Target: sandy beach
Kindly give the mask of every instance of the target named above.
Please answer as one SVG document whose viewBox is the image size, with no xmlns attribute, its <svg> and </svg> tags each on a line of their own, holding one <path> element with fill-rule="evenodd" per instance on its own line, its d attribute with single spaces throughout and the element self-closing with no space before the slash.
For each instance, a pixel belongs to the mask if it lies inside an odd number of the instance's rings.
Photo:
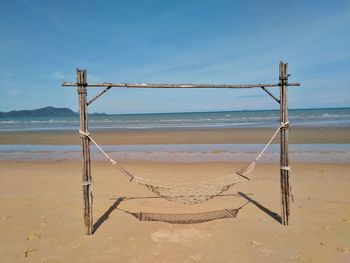
<svg viewBox="0 0 350 263">
<path fill-rule="evenodd" d="M 0 32 L 1 59 L 0 93 L 0 263 L 293 263 L 350 263 L 350 51 L 349 47 L 350 1 L 291 1 L 281 4 L 274 1 L 100 1 L 15 1 L 1 1 Z"/>
<path fill-rule="evenodd" d="M 0 252 L 3 262 L 262 262 L 348 262 L 350 258 L 350 199 L 348 193 L 350 178 L 348 174 L 350 167 L 350 163 L 292 163 L 292 173 L 291 177 L 294 197 L 291 210 L 291 224 L 285 227 L 280 224 L 280 197 L 278 164 L 259 163 L 250 181 L 239 183 L 220 196 L 198 205 L 181 205 L 159 198 L 142 186 L 130 182 L 107 162 L 93 162 L 92 171 L 94 182 L 93 188 L 95 232 L 93 236 L 85 236 L 82 216 L 81 161 L 57 160 L 55 161 L 0 161 L 1 174 L 0 207 L 2 211 L 0 229 Z M 134 161 L 123 164 L 134 174 L 149 178 L 173 182 L 195 182 L 230 174 L 247 163 L 212 162 L 192 163 L 146 162 Z M 140 221 L 127 212 L 170 213 L 183 213 L 206 212 L 223 209 L 233 209 L 241 206 L 249 201 L 247 205 L 239 211 L 237 217 L 217 220 L 196 224 L 174 225 L 163 222 Z"/>
<path fill-rule="evenodd" d="M 291 209 L 291 221 L 289 226 L 281 226 L 280 211 L 279 147 L 277 139 L 258 164 L 250 180 L 236 184 L 228 191 L 204 203 L 193 205 L 182 205 L 160 198 L 143 186 L 130 182 L 97 151 L 96 147 L 92 147 L 93 202 L 94 236 L 84 235 L 80 150 L 80 138 L 76 131 L 21 131 L 0 133 L 0 181 L 0 208 L 2 212 L 0 224 L 0 253 L 2 262 L 277 262 L 350 262 L 350 199 L 348 193 L 350 185 L 350 168 L 349 157 L 350 127 L 296 127 L 290 131 L 291 181 L 294 199 Z M 91 130 L 93 137 L 127 168 L 132 174 L 149 179 L 168 182 L 184 182 L 195 183 L 228 175 L 248 164 L 257 154 L 275 131 L 271 128 L 234 128 L 139 130 Z M 232 211 L 244 205 L 235 217 L 225 218 L 194 224 L 170 224 L 166 222 L 141 221 L 131 213 L 183 214 L 222 211 Z"/>
</svg>

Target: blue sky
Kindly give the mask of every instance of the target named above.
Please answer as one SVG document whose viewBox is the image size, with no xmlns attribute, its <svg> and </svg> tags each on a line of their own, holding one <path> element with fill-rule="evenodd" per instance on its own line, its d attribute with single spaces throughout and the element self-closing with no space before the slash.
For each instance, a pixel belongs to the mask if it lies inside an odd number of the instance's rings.
<svg viewBox="0 0 350 263">
<path fill-rule="evenodd" d="M 289 89 L 289 108 L 342 107 L 350 106 L 350 1 L 220 1 L 175 1 L 64 1 L 2 0 L 0 10 L 0 111 L 37 108 L 46 106 L 67 107 L 77 110 L 77 96 L 74 88 L 64 88 L 60 86 L 62 81 L 75 81 L 75 68 L 88 68 L 88 82 L 215 83 L 238 84 L 245 83 L 274 83 L 278 81 L 278 64 L 281 59 L 289 63 L 290 82 L 302 82 L 302 87 Z M 117 113 L 198 111 L 256 109 L 273 109 L 279 106 L 261 90 L 165 90 L 113 89 L 92 105 L 90 111 Z M 97 90 L 92 90 L 88 96 L 94 95 Z"/>
</svg>

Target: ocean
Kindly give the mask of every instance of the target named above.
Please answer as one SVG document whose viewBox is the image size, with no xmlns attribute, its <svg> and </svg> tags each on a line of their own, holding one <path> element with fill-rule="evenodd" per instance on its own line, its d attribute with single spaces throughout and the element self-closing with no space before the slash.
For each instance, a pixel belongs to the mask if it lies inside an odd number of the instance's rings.
<svg viewBox="0 0 350 263">
<path fill-rule="evenodd" d="M 204 112 L 172 113 L 136 114 L 126 114 L 120 115 L 116 114 L 101 116 L 91 115 L 89 118 L 89 126 L 91 130 L 129 130 L 152 129 L 182 129 L 205 128 L 222 128 L 245 127 L 275 127 L 279 125 L 279 110 L 260 110 L 258 111 L 238 111 Z M 0 117 L 0 132 L 18 131 L 63 130 L 77 130 L 79 127 L 79 116 L 71 116 L 19 117 Z M 350 127 L 350 108 L 330 108 L 326 109 L 295 109 L 289 110 L 289 118 L 292 126 L 323 127 Z"/>
<path fill-rule="evenodd" d="M 261 110 L 259 111 L 192 112 L 188 113 L 169 113 L 109 115 L 101 116 L 93 115 L 89 116 L 89 130 L 160 130 L 215 128 L 253 127 L 279 127 L 279 110 Z M 154 161 L 175 162 L 246 161 L 254 159 L 264 146 L 263 144 L 186 144 L 170 145 L 102 145 L 113 157 L 121 161 L 135 160 Z M 81 156 L 80 145 L 18 145 L 2 144 L 0 148 L 0 160 L 79 160 Z M 58 117 L 54 115 L 45 117 L 0 117 L 0 132 L 35 131 L 75 131 L 79 129 L 79 116 Z M 350 108 L 332 108 L 330 109 L 305 109 L 289 110 L 289 117 L 292 127 L 300 126 L 309 127 L 350 127 Z M 350 144 L 302 144 L 296 145 L 290 144 L 290 160 L 300 162 L 347 162 L 350 158 Z M 279 144 L 272 144 L 262 158 L 261 162 L 279 162 Z M 104 158 L 93 144 L 91 150 L 93 160 L 104 160 Z"/>
</svg>

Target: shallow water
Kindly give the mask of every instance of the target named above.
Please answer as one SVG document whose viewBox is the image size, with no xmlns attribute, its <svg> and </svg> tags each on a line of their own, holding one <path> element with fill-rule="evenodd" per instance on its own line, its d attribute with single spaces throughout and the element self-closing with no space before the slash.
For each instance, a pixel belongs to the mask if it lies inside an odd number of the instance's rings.
<svg viewBox="0 0 350 263">
<path fill-rule="evenodd" d="M 216 162 L 251 161 L 255 159 L 265 145 L 261 144 L 181 144 L 174 145 L 102 145 L 102 148 L 115 159 L 122 161 L 135 161 L 139 160 L 169 162 Z M 0 145 L 0 160 L 64 160 L 68 159 L 77 160 L 81 158 L 81 147 L 78 145 Z M 289 149 L 291 162 L 323 162 L 327 163 L 346 162 L 350 161 L 350 144 L 292 144 Z M 267 150 L 260 161 L 263 162 L 278 162 L 279 158 L 279 144 L 272 144 Z M 93 160 L 106 160 L 95 146 L 91 146 L 91 154 Z"/>
</svg>

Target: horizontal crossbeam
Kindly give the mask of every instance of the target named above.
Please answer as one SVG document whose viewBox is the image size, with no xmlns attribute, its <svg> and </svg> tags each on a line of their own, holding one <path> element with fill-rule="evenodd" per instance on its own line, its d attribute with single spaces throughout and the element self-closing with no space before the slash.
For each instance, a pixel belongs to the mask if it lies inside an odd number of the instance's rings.
<svg viewBox="0 0 350 263">
<path fill-rule="evenodd" d="M 133 84 L 129 83 L 91 83 L 82 86 L 91 87 L 102 87 L 125 88 L 178 88 L 182 89 L 189 88 L 216 88 L 220 89 L 221 88 L 225 89 L 225 88 L 229 89 L 236 88 L 263 88 L 261 87 L 267 88 L 278 87 L 282 84 L 246 84 L 238 85 L 216 84 L 157 84 L 135 83 Z M 82 84 L 67 82 L 63 82 L 62 86 L 67 87 L 74 87 L 79 86 Z M 300 83 L 288 83 L 287 86 L 300 86 Z"/>
</svg>

